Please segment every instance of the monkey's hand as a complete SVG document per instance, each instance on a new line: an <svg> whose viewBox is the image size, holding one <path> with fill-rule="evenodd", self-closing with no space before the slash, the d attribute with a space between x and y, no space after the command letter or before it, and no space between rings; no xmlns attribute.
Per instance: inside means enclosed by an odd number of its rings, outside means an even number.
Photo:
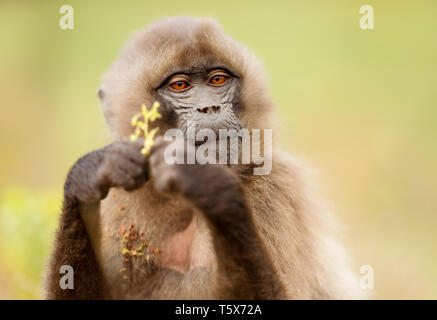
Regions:
<svg viewBox="0 0 437 320"><path fill-rule="evenodd" d="M95 213L100 204L100 200L106 197L111 187L122 187L129 191L139 187L148 179L148 171L147 158L140 153L144 140L133 143L126 139L115 142L101 149L89 153L79 159L70 170L66 180L64 193L63 210L48 273L46 299L102 299L106 297L107 289L92 244L92 235L96 233L100 216ZM69 264L74 269L74 290L62 290L59 285L59 271L61 266Z"/></svg>
<svg viewBox="0 0 437 320"><path fill-rule="evenodd" d="M158 137L155 141L155 145L152 149L150 157L150 173L153 178L155 190L166 193L181 193L196 204L204 197L209 198L209 196L217 196L217 190L222 194L227 190L231 189L236 192L233 197L240 196L244 198L240 185L239 178L228 168L223 165L178 164L171 164L170 155L165 152L165 148L170 144L165 142L162 137ZM185 147L185 141L181 140L175 142L177 151L183 153L186 160L188 151ZM211 203L211 198L207 200Z"/></svg>
<svg viewBox="0 0 437 320"><path fill-rule="evenodd" d="M144 157L140 151L143 145L144 141L140 139L133 143L126 139L123 139L112 143L101 149L91 152L79 159L69 172L65 186L65 196L77 198L81 203L88 203L97 202L106 197L111 187L122 187L128 191L136 189L142 186L148 178L148 158Z"/></svg>
<svg viewBox="0 0 437 320"><path fill-rule="evenodd" d="M180 164L169 164L165 151L166 144L161 139L157 139L151 153L150 162L150 172L153 178L155 187L158 191L170 193L178 193L182 195L196 207L202 211L206 218L212 232L214 247L217 254L220 271L228 277L229 282L222 287L224 297L235 299L281 299L285 297L283 286L277 274L270 257L258 233L253 220L252 213L247 204L245 195L239 177L228 168L220 165ZM182 140L177 147L182 147Z"/></svg>

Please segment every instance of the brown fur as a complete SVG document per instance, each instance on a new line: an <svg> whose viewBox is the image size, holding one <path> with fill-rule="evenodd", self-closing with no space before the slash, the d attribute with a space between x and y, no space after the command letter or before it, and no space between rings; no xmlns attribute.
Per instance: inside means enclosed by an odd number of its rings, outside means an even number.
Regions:
<svg viewBox="0 0 437 320"><path fill-rule="evenodd" d="M46 298L55 298L271 298L312 299L357 298L358 283L349 268L346 257L336 239L335 223L312 190L307 171L301 163L292 157L276 150L273 156L273 169L270 175L254 176L250 167L236 165L230 169L217 166L183 167L176 172L160 163L149 165L153 177L140 188L128 192L121 188L111 188L107 197L94 207L81 207L77 198L66 200L60 228L51 261L46 288ZM150 25L146 30L135 34L105 77L100 94L104 113L112 133L116 139L128 136L133 131L129 121L143 103L149 106L157 99L155 90L168 75L185 67L216 64L224 64L241 79L240 122L243 128L272 128L271 115L274 107L267 94L265 77L260 63L246 48L225 35L214 20L181 17L163 19ZM171 268L162 267L165 254L151 254L147 263L140 259L131 259L126 265L120 253L120 240L117 236L119 228L131 224L138 230L145 233L150 246L164 248L193 224L195 232L187 238L191 242L189 257L195 267L177 271ZM59 267L63 264L71 264L75 271L75 290L59 290ZM157 124L161 133L174 126L169 115L165 115ZM82 174L76 168L73 179L80 186L87 181L87 169ZM127 268L128 279L123 279L119 271L123 267ZM167 193L157 192L157 186L162 182ZM98 153L95 158L97 163L103 153ZM90 223L84 216L92 217Z"/></svg>

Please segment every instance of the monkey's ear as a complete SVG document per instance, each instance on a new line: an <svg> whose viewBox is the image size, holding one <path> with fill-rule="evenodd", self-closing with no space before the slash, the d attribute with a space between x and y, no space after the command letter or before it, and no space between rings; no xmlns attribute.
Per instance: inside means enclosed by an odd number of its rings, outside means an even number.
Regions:
<svg viewBox="0 0 437 320"><path fill-rule="evenodd" d="M109 106L108 91L109 90L107 85L106 84L102 84L97 91L97 95L99 98L103 114L107 123L111 130L112 127L114 115Z"/></svg>
<svg viewBox="0 0 437 320"><path fill-rule="evenodd" d="M99 98L101 103L103 103L104 98L105 96L105 92L106 86L107 85L104 84L100 85L100 86L97 91L97 95Z"/></svg>

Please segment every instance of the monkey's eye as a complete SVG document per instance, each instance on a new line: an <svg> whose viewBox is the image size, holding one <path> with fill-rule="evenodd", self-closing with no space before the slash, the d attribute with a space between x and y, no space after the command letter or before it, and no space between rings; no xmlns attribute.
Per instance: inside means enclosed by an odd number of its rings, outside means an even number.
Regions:
<svg viewBox="0 0 437 320"><path fill-rule="evenodd" d="M223 85L228 81L230 77L228 75L222 74L215 74L217 75L213 75L209 80L208 83L214 86L219 86Z"/></svg>
<svg viewBox="0 0 437 320"><path fill-rule="evenodd" d="M172 90L177 91L181 91L190 87L190 85L187 81L183 80L179 80L172 82L168 85Z"/></svg>

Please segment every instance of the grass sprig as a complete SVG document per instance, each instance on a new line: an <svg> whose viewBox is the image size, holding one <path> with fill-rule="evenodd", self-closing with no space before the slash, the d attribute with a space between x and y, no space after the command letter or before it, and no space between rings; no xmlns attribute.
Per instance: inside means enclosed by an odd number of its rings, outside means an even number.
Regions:
<svg viewBox="0 0 437 320"><path fill-rule="evenodd" d="M151 149L154 144L154 137L159 128L157 127L149 131L149 121L152 122L158 118L162 117L158 110L160 105L157 101L153 103L152 107L149 111L144 104L141 107L141 113L137 114L132 118L131 123L132 126L136 127L134 133L130 136L131 142L135 141L142 136L144 136L144 146L141 150L141 153L146 156L149 154Z"/></svg>

